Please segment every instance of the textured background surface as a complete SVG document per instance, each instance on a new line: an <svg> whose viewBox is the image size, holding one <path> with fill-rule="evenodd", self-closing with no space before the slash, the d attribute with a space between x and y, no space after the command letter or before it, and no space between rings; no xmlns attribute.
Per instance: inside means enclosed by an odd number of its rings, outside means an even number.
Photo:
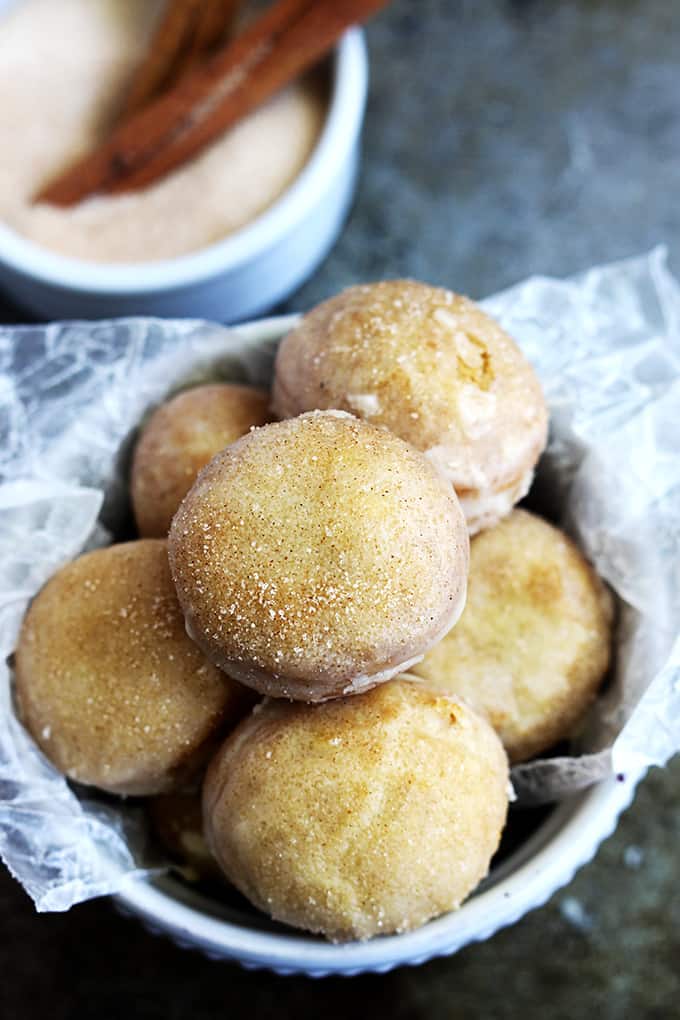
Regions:
<svg viewBox="0 0 680 1020"><path fill-rule="evenodd" d="M609 0L605 2L398 0L369 29L373 74L361 188L345 231L331 256L286 308L301 309L355 281L409 274L481 297L533 273L564 275L666 242L676 274L680 269L680 10L667 0ZM484 945L470 947L453 958L379 977L315 982L251 974L181 951L117 915L108 903L90 903L65 916L36 916L21 890L4 871L0 875L0 1017L21 1020L90 1020L234 1016L445 1018L581 1018L664 1020L680 1017L680 896L678 889L680 826L680 759L663 772L654 772L641 787L636 801L595 861L545 907ZM22 314L0 299L0 321L22 321Z"/></svg>

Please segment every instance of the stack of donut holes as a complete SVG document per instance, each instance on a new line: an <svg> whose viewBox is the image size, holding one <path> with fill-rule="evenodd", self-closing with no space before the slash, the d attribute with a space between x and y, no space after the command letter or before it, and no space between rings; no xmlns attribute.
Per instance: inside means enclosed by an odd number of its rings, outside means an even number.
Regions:
<svg viewBox="0 0 680 1020"><path fill-rule="evenodd" d="M407 931L459 906L486 874L507 818L510 763L523 762L575 734L609 667L612 609L609 593L571 540L547 521L515 506L528 491L547 438L548 412L538 379L514 341L476 304L451 292L412 281L390 281L348 289L304 315L278 348L272 393L229 382L192 388L166 401L143 423L131 470L131 497L140 538L83 555L60 569L38 593L26 614L16 652L16 695L21 719L50 762L71 780L118 795L147 797L153 826L171 856L195 876L221 876L270 917L341 942Z"/></svg>

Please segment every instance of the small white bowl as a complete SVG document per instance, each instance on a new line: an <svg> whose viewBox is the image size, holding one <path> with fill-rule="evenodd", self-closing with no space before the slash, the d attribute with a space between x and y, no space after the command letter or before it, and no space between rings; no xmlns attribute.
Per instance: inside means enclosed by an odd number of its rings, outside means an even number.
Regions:
<svg viewBox="0 0 680 1020"><path fill-rule="evenodd" d="M178 946L200 950L210 958L233 960L248 969L269 969L281 975L304 974L312 978L331 975L352 976L366 972L382 973L402 965L419 965L435 957L451 955L469 943L485 940L502 928L518 921L524 914L544 904L551 895L569 882L578 869L592 859L601 842L614 831L620 813L630 804L640 775L605 781L559 805L527 841L491 873L478 892L457 911L443 916L412 933L379 937L370 941L338 945L273 924L264 917L224 906L169 875L153 881L132 880L127 890L116 897L121 912L137 915L151 933L168 935Z"/></svg>
<svg viewBox="0 0 680 1020"><path fill-rule="evenodd" d="M333 57L329 108L322 133L308 162L286 193L256 220L224 240L188 255L155 262L98 264L59 255L23 238L0 223L0 287L15 301L42 319L94 319L142 314L172 317L197 317L232 323L260 313L285 298L310 275L331 248L345 219L355 188L359 157L360 135L366 101L368 77L367 54L362 30L354 27L343 36ZM0 0L0 14L13 1Z"/></svg>

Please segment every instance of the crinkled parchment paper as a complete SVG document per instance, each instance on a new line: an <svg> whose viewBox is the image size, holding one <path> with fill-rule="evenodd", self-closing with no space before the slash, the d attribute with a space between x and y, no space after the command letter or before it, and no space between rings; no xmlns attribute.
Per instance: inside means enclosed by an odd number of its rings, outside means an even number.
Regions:
<svg viewBox="0 0 680 1020"><path fill-rule="evenodd" d="M644 257L594 270L567 282L535 277L484 303L523 347L543 381L551 411L551 439L534 486L543 507L576 537L579 544L620 598L614 675L574 745L575 755L516 767L512 777L521 799L529 802L566 796L605 776L663 764L680 746L680 288L667 269L663 249ZM271 328L269 339L254 346L246 330L229 330L199 322L132 319L114 322L0 329L0 840L0 854L41 910L62 910L83 899L120 890L126 882L149 871L143 824L134 808L74 791L43 757L18 722L12 708L10 657L27 602L54 570L87 546L103 544L130 520L125 480L132 439L145 412L179 386L214 378L268 382L279 327Z"/></svg>

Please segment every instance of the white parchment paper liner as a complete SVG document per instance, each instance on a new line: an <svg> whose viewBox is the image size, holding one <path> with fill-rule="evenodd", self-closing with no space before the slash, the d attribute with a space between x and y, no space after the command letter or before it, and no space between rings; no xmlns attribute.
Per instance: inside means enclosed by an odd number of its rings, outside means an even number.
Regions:
<svg viewBox="0 0 680 1020"><path fill-rule="evenodd" d="M551 409L551 440L535 485L552 513L572 534L620 599L615 676L578 739L579 755L530 763L513 770L513 781L522 801L533 802L563 797L607 775L663 764L680 746L680 288L667 269L664 251L591 271L568 282L535 277L484 303L519 342L541 376ZM78 796L42 756L18 722L12 708L9 657L28 601L59 565L124 527L129 513L126 484L128 455L135 429L148 409L178 386L208 378L229 378L264 383L269 381L278 328L254 347L247 332L197 322L132 319L112 322L55 324L45 327L0 328L0 770L0 854L41 910L63 910L84 899L118 890L149 869L143 823L134 808Z"/></svg>

